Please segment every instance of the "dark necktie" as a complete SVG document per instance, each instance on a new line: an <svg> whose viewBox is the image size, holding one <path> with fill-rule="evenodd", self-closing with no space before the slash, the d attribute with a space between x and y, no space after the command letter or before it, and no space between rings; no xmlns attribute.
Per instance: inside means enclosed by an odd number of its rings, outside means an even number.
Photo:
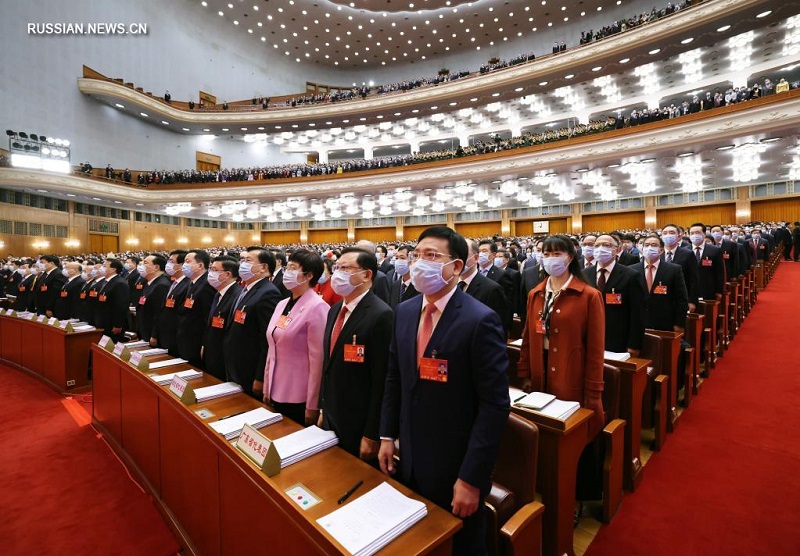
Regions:
<svg viewBox="0 0 800 556"><path fill-rule="evenodd" d="M696 258L698 262L701 260L701 250L698 246L696 249Z"/></svg>
<svg viewBox="0 0 800 556"><path fill-rule="evenodd" d="M247 288L243 286L242 290L237 298L236 302L232 305L230 314L229 318L232 318L238 308L239 305L247 293Z"/></svg>
<svg viewBox="0 0 800 556"><path fill-rule="evenodd" d="M603 268L598 269L599 275L597 279L597 286L600 291L603 291L605 287L606 281L606 277L605 275L607 271L607 269Z"/></svg>
<svg viewBox="0 0 800 556"><path fill-rule="evenodd" d="M221 297L219 290L215 295L213 299L211 308L209 314L209 321L212 319L219 304Z"/></svg>
<svg viewBox="0 0 800 556"><path fill-rule="evenodd" d="M405 282L401 282L400 285L399 295L399 299L402 300L405 293L407 289Z"/></svg>
<svg viewBox="0 0 800 556"><path fill-rule="evenodd" d="M673 253L674 252L670 251L668 252L667 253L667 262L672 263L673 261Z"/></svg>
<svg viewBox="0 0 800 556"><path fill-rule="evenodd" d="M460 281L459 280L458 286L462 291L466 291L467 287L467 285L466 281L462 281L464 280Z"/></svg>

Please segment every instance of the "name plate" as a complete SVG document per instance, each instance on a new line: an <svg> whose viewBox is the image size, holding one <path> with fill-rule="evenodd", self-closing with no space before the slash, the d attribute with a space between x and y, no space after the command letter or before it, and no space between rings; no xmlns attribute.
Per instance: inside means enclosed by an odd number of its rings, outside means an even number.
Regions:
<svg viewBox="0 0 800 556"><path fill-rule="evenodd" d="M15 317L17 316L16 312L12 309L8 309L5 313L6 316Z"/></svg>
<svg viewBox="0 0 800 556"><path fill-rule="evenodd" d="M99 346L107 351L111 352L115 348L114 343L108 335L103 335L98 343Z"/></svg>
<svg viewBox="0 0 800 556"><path fill-rule="evenodd" d="M131 353L128 362L139 370L144 372L149 370L149 363L147 359L143 356L141 352L136 351Z"/></svg>
<svg viewBox="0 0 800 556"><path fill-rule="evenodd" d="M193 388L189 385L187 380L178 376L174 376L169 388L169 389L183 404L188 405L196 402L196 397Z"/></svg>
<svg viewBox="0 0 800 556"><path fill-rule="evenodd" d="M46 317L45 315L39 315L36 319L37 322L42 323L45 321Z"/></svg>
<svg viewBox="0 0 800 556"><path fill-rule="evenodd" d="M269 477L271 477L279 473L281 468L281 462L277 450L271 441L250 425L245 424L239 437L235 445L237 449L251 459L259 469Z"/></svg>
<svg viewBox="0 0 800 556"><path fill-rule="evenodd" d="M59 322L57 318L56 317L52 317L48 319L47 323L52 326L59 326Z"/></svg>
<svg viewBox="0 0 800 556"><path fill-rule="evenodd" d="M123 342L120 342L115 345L112 353L116 356L126 361L130 358L130 352Z"/></svg>

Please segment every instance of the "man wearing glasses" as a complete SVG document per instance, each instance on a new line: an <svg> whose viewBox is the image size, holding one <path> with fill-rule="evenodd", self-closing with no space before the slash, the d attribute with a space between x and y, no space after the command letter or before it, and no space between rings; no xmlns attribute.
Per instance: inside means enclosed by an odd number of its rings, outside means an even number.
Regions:
<svg viewBox="0 0 800 556"><path fill-rule="evenodd" d="M495 312L457 287L468 253L467 243L461 235L446 227L432 227L420 235L411 266L411 278L415 288L423 294L397 306L381 415L379 462L383 473L394 474L395 439L399 439L401 448L399 468L400 479L417 492L463 519L463 528L454 538L453 552L458 555L486 553L483 500L489 491L500 438L508 418L509 405L505 335L500 319Z"/></svg>

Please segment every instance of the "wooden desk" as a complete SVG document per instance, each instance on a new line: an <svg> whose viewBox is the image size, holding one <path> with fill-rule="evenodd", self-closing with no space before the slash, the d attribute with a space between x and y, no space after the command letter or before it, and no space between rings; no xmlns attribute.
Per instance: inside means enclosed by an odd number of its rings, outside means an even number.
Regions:
<svg viewBox="0 0 800 556"><path fill-rule="evenodd" d="M269 479L194 412L203 407L215 414L208 421L261 406L256 400L242 393L198 404L184 405L170 393L167 386L160 386L131 365L94 344L94 421L113 447L151 494L157 506L188 552L195 554L293 554L342 554L345 549L316 524L316 520L338 508L337 499L358 480L365 481L357 494L362 494L386 480L406 495L424 500L418 495L337 447L331 448L284 469ZM389 555L424 554L449 555L452 551L452 536L461 527L460 520L427 501L428 515L379 553ZM323 501L304 512L284 492L300 481ZM300 429L298 425L286 419L260 430L272 440ZM219 383L212 376L206 375L189 383L195 388ZM153 371L165 374L192 367L181 365ZM151 361L166 359L167 355L147 358Z"/></svg>
<svg viewBox="0 0 800 556"><path fill-rule="evenodd" d="M629 491L635 491L641 482L644 468L641 462L641 450L642 402L647 380L647 368L651 363L650 359L631 358L625 361L618 361L606 360L606 363L618 367L621 371L620 382L619 418L626 421L624 439L623 487Z"/></svg>
<svg viewBox="0 0 800 556"><path fill-rule="evenodd" d="M587 440L589 419L592 415L592 411L581 408L565 422L545 417L530 410L512 406L513 412L535 423L539 429L539 452L537 460L537 490L541 495L545 507L543 519L543 539L542 556L574 555L573 544L573 520L575 505L577 464Z"/></svg>
<svg viewBox="0 0 800 556"><path fill-rule="evenodd" d="M57 391L62 392L86 386L90 383L88 376L88 366L90 346L99 340L102 334L100 330L68 333L57 327L25 319L1 315L0 320L0 358L5 364L29 373L39 378Z"/></svg>

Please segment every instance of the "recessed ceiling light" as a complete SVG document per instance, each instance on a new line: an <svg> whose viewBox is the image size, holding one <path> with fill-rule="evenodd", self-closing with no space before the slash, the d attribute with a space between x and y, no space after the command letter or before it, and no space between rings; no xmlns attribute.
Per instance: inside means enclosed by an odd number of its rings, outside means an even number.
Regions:
<svg viewBox="0 0 800 556"><path fill-rule="evenodd" d="M477 97L474 97L470 99L471 102L475 102L479 100L478 99Z"/></svg>
<svg viewBox="0 0 800 556"><path fill-rule="evenodd" d="M581 173L585 173L589 171L589 168L580 168L582 169L577 169L576 172Z"/></svg>
<svg viewBox="0 0 800 556"><path fill-rule="evenodd" d="M565 74L565 79L572 79L574 76L574 74L567 74L566 76Z"/></svg>
<svg viewBox="0 0 800 556"><path fill-rule="evenodd" d="M229 131L229 128L222 128L222 131L225 132Z"/></svg>
<svg viewBox="0 0 800 556"><path fill-rule="evenodd" d="M660 48L657 48L653 49L648 52L650 55L654 55L658 54L661 50Z"/></svg>
<svg viewBox="0 0 800 556"><path fill-rule="evenodd" d="M517 87L516 89L515 87L515 92L521 92L523 89L523 87Z"/></svg>
<svg viewBox="0 0 800 556"><path fill-rule="evenodd" d="M772 138L766 138L761 140L760 143L765 144L776 142L781 140L783 138L779 137L774 137Z"/></svg>
<svg viewBox="0 0 800 556"><path fill-rule="evenodd" d="M210 129L208 128L204 128L203 131L206 132L210 132Z"/></svg>
<svg viewBox="0 0 800 556"><path fill-rule="evenodd" d="M67 193L66 196L70 197L74 197L76 196L75 194Z"/></svg>
<svg viewBox="0 0 800 556"><path fill-rule="evenodd" d="M123 109L125 108L122 104L118 103L115 103L115 106L118 108Z"/></svg>
<svg viewBox="0 0 800 556"><path fill-rule="evenodd" d="M725 25L723 26L718 28L717 31L718 32L723 32L729 30L731 27L731 25Z"/></svg>
<svg viewBox="0 0 800 556"><path fill-rule="evenodd" d="M496 97L500 96L500 93L498 92L492 93L491 97Z"/></svg>
<svg viewBox="0 0 800 556"><path fill-rule="evenodd" d="M143 203L137 203L134 205L139 206L144 206Z"/></svg>
<svg viewBox="0 0 800 556"><path fill-rule="evenodd" d="M611 164L606 167L608 168L616 168L620 167L620 164Z"/></svg>
<svg viewBox="0 0 800 556"><path fill-rule="evenodd" d="M630 58L623 58L618 62L624 64L630 61Z"/></svg>
<svg viewBox="0 0 800 556"><path fill-rule="evenodd" d="M692 42L693 40L693 38L692 37L688 37L688 38L681 40L681 44L688 44Z"/></svg>
<svg viewBox="0 0 800 556"><path fill-rule="evenodd" d="M102 199L97 197L92 197L92 200L100 201Z"/></svg>
<svg viewBox="0 0 800 556"><path fill-rule="evenodd" d="M186 132L190 131L190 128L184 128L186 127L182 128L182 131L188 131Z"/></svg>
<svg viewBox="0 0 800 556"><path fill-rule="evenodd" d="M546 86L548 83L548 81L543 81L539 83L539 86Z"/></svg>
<svg viewBox="0 0 800 556"><path fill-rule="evenodd" d="M243 127L239 129L241 129L241 131L246 131L249 129L245 127Z"/></svg>
<svg viewBox="0 0 800 556"><path fill-rule="evenodd" d="M169 125L169 122L165 120L162 120L161 123L165 125Z"/></svg>
<svg viewBox="0 0 800 556"><path fill-rule="evenodd" d="M602 66L595 66L597 67L593 67L592 70L594 72L600 71L602 68Z"/></svg>
<svg viewBox="0 0 800 556"><path fill-rule="evenodd" d="M771 14L772 12L772 10L767 10L757 15L756 18L763 18Z"/></svg>
<svg viewBox="0 0 800 556"><path fill-rule="evenodd" d="M690 152L692 151L688 152L682 153L677 156L680 158L682 158L694 155L694 152Z"/></svg>
<svg viewBox="0 0 800 556"><path fill-rule="evenodd" d="M46 193L49 191L42 189L37 189L37 192Z"/></svg>
<svg viewBox="0 0 800 556"><path fill-rule="evenodd" d="M122 202L117 200L115 200L114 203L117 204L122 204Z"/></svg>
<svg viewBox="0 0 800 556"><path fill-rule="evenodd" d="M145 112L140 112L140 115L143 117L149 117L148 114L144 113Z"/></svg>
<svg viewBox="0 0 800 556"><path fill-rule="evenodd" d="M727 145L723 146L716 148L717 151L724 151L732 149L736 146L734 145Z"/></svg>

